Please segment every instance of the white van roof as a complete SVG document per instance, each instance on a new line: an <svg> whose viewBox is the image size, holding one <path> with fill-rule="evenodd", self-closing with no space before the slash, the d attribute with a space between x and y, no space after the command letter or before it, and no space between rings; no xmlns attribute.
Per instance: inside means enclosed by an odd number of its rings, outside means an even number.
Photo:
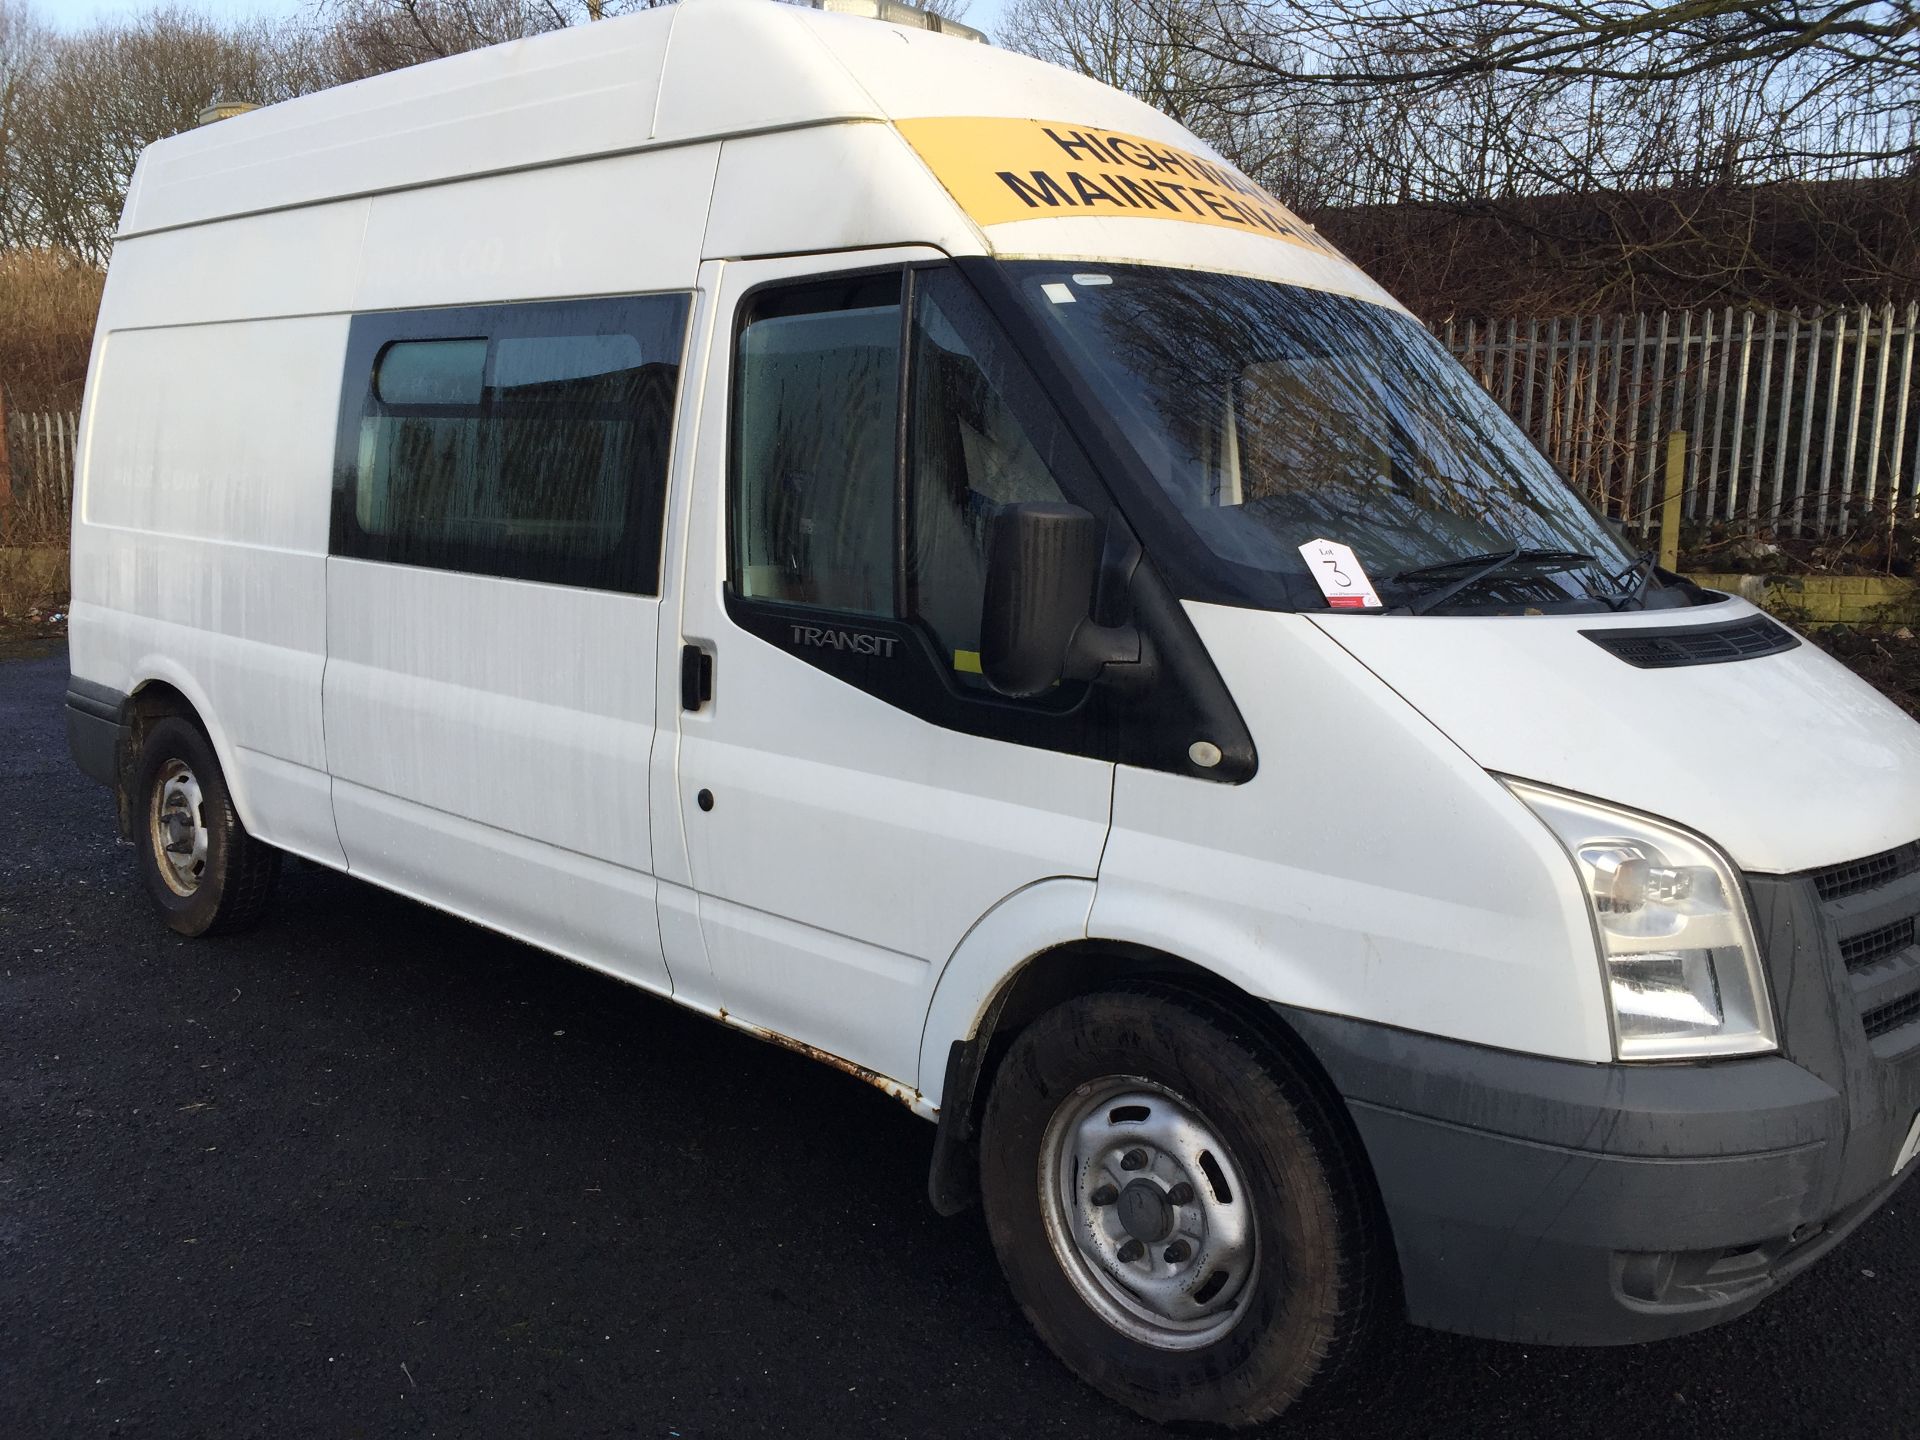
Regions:
<svg viewBox="0 0 1920 1440"><path fill-rule="evenodd" d="M954 37L761 0L686 0L680 4L449 57L266 107L161 141L146 151L122 217L122 236L437 182L699 141L849 121L882 121L930 115L1061 116L1193 147L1193 138L1159 112L1103 85L1042 62Z"/></svg>
<svg viewBox="0 0 1920 1440"><path fill-rule="evenodd" d="M931 243L959 253L1169 264L1260 275L1393 304L1383 291L1276 200L1170 118L1121 92L1059 67L957 37L762 0L684 0L681 4L434 61L240 115L154 144L140 160L123 215L121 238L572 162L703 145L759 147L762 160L729 170L710 199L736 221L746 215L753 245L715 253L785 253L809 247L801 228L753 194L777 185L821 213L859 212L874 219L866 243ZM885 127L899 160L832 144L821 127ZM709 195L659 196L662 219L683 219ZM822 129L822 145L769 147L773 137L794 140ZM735 226L710 242L737 241ZM856 244L860 226L835 242Z"/></svg>

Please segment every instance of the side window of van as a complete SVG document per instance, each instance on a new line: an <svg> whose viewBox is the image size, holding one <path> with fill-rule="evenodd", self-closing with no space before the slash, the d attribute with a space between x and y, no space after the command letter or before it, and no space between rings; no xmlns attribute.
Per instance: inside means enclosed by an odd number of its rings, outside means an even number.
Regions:
<svg viewBox="0 0 1920 1440"><path fill-rule="evenodd" d="M1006 400L1009 382L969 291L950 271L924 270L912 276L904 371L902 364L902 277L898 272L764 290L751 299L739 329L735 355L731 585L740 599L919 623L960 689L983 690L978 653L988 525L998 506L1063 497L1051 471Z"/></svg>
<svg viewBox="0 0 1920 1440"><path fill-rule="evenodd" d="M734 387L733 583L741 596L875 617L896 614L896 484L900 367L900 278L897 273L761 293L738 334Z"/></svg>
<svg viewBox="0 0 1920 1440"><path fill-rule="evenodd" d="M673 415L688 308L685 296L672 295L355 316L350 333L338 444L332 552L351 557L641 594L657 593L661 521Z"/></svg>

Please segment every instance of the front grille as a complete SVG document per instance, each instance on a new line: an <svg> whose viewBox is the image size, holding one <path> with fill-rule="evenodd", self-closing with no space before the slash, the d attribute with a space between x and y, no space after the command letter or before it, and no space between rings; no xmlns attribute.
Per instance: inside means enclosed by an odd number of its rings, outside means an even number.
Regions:
<svg viewBox="0 0 1920 1440"><path fill-rule="evenodd" d="M1822 902L1830 902L1886 885L1920 870L1920 842L1915 842L1867 858L1828 867L1814 872L1812 877Z"/></svg>
<svg viewBox="0 0 1920 1440"><path fill-rule="evenodd" d="M1819 956L1842 978L1856 1018L1869 1042L1901 1030L1901 1039L1888 1043L1911 1050L1920 1040L1920 866L1920 840L1879 853L1801 873L1802 896L1818 905Z"/></svg>
<svg viewBox="0 0 1920 1440"><path fill-rule="evenodd" d="M1863 1026L1869 1039L1877 1038L1909 1024L1920 1020L1920 991L1867 1011L1862 1017Z"/></svg>
<svg viewBox="0 0 1920 1440"><path fill-rule="evenodd" d="M1868 968L1911 947L1915 940L1915 917L1909 917L1841 940L1839 950L1848 970L1857 972Z"/></svg>
<svg viewBox="0 0 1920 1440"><path fill-rule="evenodd" d="M1669 668L1747 660L1794 649L1800 642L1791 631L1764 616L1756 615L1727 624L1651 628L1645 627L1581 631L1582 635L1636 668Z"/></svg>

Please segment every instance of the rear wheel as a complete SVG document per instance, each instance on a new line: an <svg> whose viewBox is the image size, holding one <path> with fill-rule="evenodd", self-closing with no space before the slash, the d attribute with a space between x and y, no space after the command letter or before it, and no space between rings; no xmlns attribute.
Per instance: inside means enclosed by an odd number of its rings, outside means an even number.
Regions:
<svg viewBox="0 0 1920 1440"><path fill-rule="evenodd" d="M1016 1297L1044 1340L1072 1370L1104 1393L1151 1419L1249 1426L1274 1417L1353 1358L1373 1329L1382 1274L1369 1193L1343 1133L1310 1080L1222 1007L1172 990L1083 996L1048 1012L1019 1036L996 1076L984 1122L981 1189L992 1239Z"/></svg>
<svg viewBox="0 0 1920 1440"><path fill-rule="evenodd" d="M241 930L258 922L268 905L279 866L279 852L253 838L242 826L211 744L197 727L178 715L157 720L146 732L135 771L133 805L138 863L144 887L172 929L190 936Z"/></svg>

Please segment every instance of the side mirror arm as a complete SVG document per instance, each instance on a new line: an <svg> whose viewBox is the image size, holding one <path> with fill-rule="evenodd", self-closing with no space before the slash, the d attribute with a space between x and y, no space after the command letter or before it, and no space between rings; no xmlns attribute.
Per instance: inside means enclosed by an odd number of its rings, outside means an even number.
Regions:
<svg viewBox="0 0 1920 1440"><path fill-rule="evenodd" d="M1079 626L1068 646L1062 677L1067 680L1109 684L1129 693L1135 693L1151 685L1154 675L1152 645L1137 625L1101 626L1089 620Z"/></svg>

